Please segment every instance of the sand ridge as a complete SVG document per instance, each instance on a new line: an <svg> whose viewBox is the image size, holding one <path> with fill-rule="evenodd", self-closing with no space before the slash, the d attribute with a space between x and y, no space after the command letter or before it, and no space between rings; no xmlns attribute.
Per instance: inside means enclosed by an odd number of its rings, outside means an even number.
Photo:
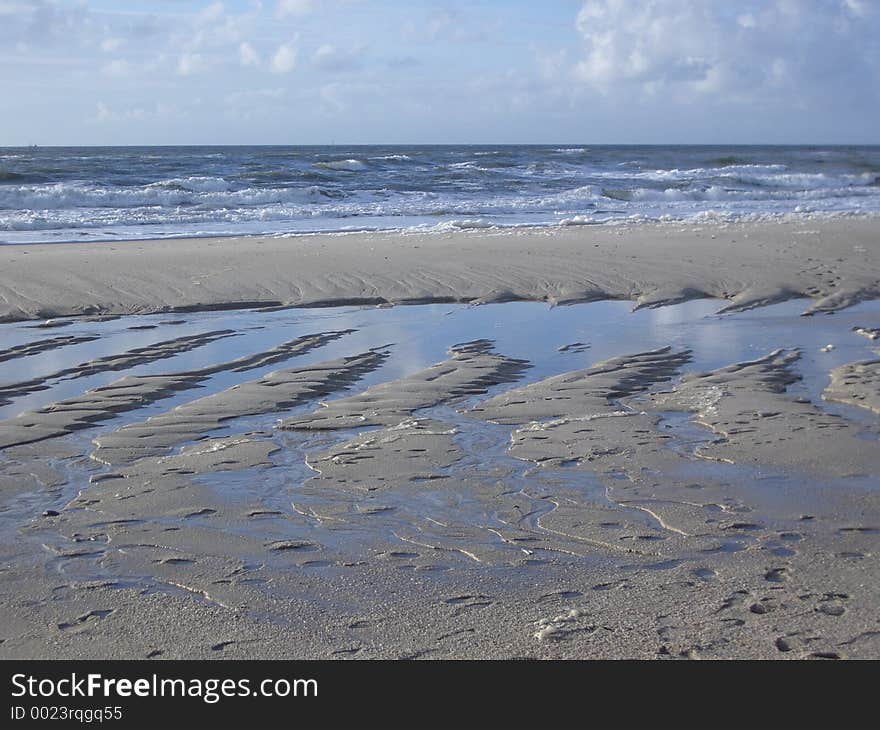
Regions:
<svg viewBox="0 0 880 730"><path fill-rule="evenodd" d="M690 358L688 351L673 351L670 346L657 350L616 357L583 370L567 373L519 388L508 390L470 410L471 415L499 423L514 424L541 419L558 418L572 414L595 413L614 410L614 400L640 391L654 383L663 382L673 377Z"/></svg>
<svg viewBox="0 0 880 730"><path fill-rule="evenodd" d="M831 371L831 381L822 395L825 400L840 402L864 408L880 415L880 360L870 360L843 365Z"/></svg>
<svg viewBox="0 0 880 730"><path fill-rule="evenodd" d="M82 378L105 372L126 370L139 365L173 357L225 338L236 336L232 330L218 330L180 337L133 349L117 354L101 357L25 381L0 385L0 405L8 404L15 397L46 389L53 380ZM48 341L43 341L44 347L26 353L28 354L48 350L53 350L60 346L71 344L70 340L59 342L51 346ZM94 337L86 338L76 338L77 342L92 341ZM19 349L19 356L23 355L24 351Z"/></svg>
<svg viewBox="0 0 880 730"><path fill-rule="evenodd" d="M127 425L113 432L103 434L94 440L98 448L92 454L93 458L107 464L126 463L138 458L162 454L176 445L199 439L208 433L221 427L224 421L245 416L286 410L345 388L379 366L389 356L387 351L372 350L353 356L320 363L303 368L294 368L275 371L257 380L246 382L212 395L185 403L169 412L152 417L145 422Z"/></svg>
<svg viewBox="0 0 880 730"><path fill-rule="evenodd" d="M223 371L244 372L278 362L303 353L345 335L349 331L340 331L306 335L258 353L188 371L156 375L129 375L109 384L91 389L78 396L53 403L0 422L0 449L39 441L60 436L89 427L113 417L117 414L142 407L147 404L170 397L178 392L198 387L212 375ZM214 339L232 335L224 332L186 338L174 342L180 349L176 350L165 343L160 343L158 359L164 358ZM153 348L139 348L139 350L150 350L151 356L146 360L140 351L131 360L128 353L109 360L116 364L121 361L129 365L154 359ZM74 377L105 368L103 358L70 371ZM36 380L41 388L46 379ZM29 392L19 388L16 393Z"/></svg>
<svg viewBox="0 0 880 730"><path fill-rule="evenodd" d="M778 350L755 360L736 364L705 374L687 376L671 392L658 394L649 400L653 409L696 413L696 422L723 437L698 448L697 454L702 457L739 463L754 463L795 469L814 475L868 475L880 468L880 452L859 437L861 429L855 422L821 409L807 399L789 396L786 389L801 378L792 368L800 356L799 352Z"/></svg>
<svg viewBox="0 0 880 730"><path fill-rule="evenodd" d="M416 411L450 401L486 392L491 386L515 381L529 365L523 360L492 353L493 342L484 340L453 345L450 349L451 358L403 379L377 385L361 394L323 404L322 408L313 414L294 417L282 421L280 428L294 430L330 430L373 425L394 426Z"/></svg>
<svg viewBox="0 0 880 730"><path fill-rule="evenodd" d="M0 351L0 363L18 358L24 357L70 345L78 344L91 341L98 339L99 335L67 336L63 335L39 340L8 348Z"/></svg>

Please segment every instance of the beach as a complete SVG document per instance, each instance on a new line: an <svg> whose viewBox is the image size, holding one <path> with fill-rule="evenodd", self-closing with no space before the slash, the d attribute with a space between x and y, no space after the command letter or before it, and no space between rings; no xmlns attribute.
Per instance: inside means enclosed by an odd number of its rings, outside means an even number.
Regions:
<svg viewBox="0 0 880 730"><path fill-rule="evenodd" d="M705 224L645 223L627 225L420 233L383 232L304 236L165 240L64 244L5 245L0 248L0 321L87 315L113 315L269 306L316 306L462 302L475 304L511 301L543 301L555 305L606 299L630 299L638 306L656 306L703 297L723 298L725 310L734 311L799 297L810 298L809 312L832 311L878 295L877 225L874 218L808 219L778 222Z"/></svg>
<svg viewBox="0 0 880 730"><path fill-rule="evenodd" d="M0 245L0 549L2 560L0 656L10 658L876 658L880 650L878 393L880 378L880 224L877 217L800 215L753 221L710 219L567 225Z"/></svg>

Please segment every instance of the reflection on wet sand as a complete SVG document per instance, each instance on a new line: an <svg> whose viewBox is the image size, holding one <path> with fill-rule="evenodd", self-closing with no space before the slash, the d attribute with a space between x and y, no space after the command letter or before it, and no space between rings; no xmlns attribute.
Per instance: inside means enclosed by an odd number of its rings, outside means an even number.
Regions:
<svg viewBox="0 0 880 730"><path fill-rule="evenodd" d="M795 317L802 301L719 317L716 302L692 301L633 313L624 302L602 302L557 308L525 303L192 314L172 323L149 317L73 322L59 338L7 324L0 335L7 399L0 423L0 546L4 557L2 656L356 656L360 657L577 656L876 656L877 542L880 529L875 371L871 340L854 331L876 322L880 308L869 302L820 319Z"/></svg>

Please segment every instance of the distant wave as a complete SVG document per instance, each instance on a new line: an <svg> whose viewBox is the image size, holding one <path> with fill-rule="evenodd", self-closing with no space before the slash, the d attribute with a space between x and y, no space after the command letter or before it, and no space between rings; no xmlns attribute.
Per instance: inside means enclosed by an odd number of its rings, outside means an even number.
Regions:
<svg viewBox="0 0 880 730"><path fill-rule="evenodd" d="M0 210L46 210L66 208L127 208L149 206L177 207L182 206L201 206L220 207L265 205L281 203L306 203L345 196L344 192L319 186L232 189L226 181L208 178L187 178L170 180L134 187L102 186L80 183L57 183L46 185L0 186Z"/></svg>
<svg viewBox="0 0 880 730"><path fill-rule="evenodd" d="M769 189L759 190L734 190L715 185L705 187L687 188L668 188L660 190L649 188L618 189L606 188L601 191L604 197L619 201L748 201L755 203L768 200L785 201L823 200L841 198L875 197L876 193L867 189L835 188L789 191L782 191Z"/></svg>
<svg viewBox="0 0 880 730"><path fill-rule="evenodd" d="M371 160L384 161L410 161L413 159L411 156L404 154L391 154L387 155L383 155L368 158Z"/></svg>
<svg viewBox="0 0 880 730"><path fill-rule="evenodd" d="M352 159L325 161L315 163L315 167L331 170L346 171L354 172L366 169L368 166L364 161L352 158Z"/></svg>

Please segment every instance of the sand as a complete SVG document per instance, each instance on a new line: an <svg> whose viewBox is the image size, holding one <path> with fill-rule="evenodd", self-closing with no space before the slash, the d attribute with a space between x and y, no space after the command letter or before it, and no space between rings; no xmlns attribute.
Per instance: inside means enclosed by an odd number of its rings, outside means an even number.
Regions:
<svg viewBox="0 0 880 730"><path fill-rule="evenodd" d="M880 415L880 359L862 362L850 363L835 369L831 371L831 382L825 390L823 396L826 400L846 403L868 409Z"/></svg>
<svg viewBox="0 0 880 730"><path fill-rule="evenodd" d="M139 408L149 403L166 398L180 391L197 387L210 375L223 371L243 372L302 353L341 336L341 332L328 332L296 339L262 353L228 362L210 365L196 370L152 376L148 375L127 376L111 383L88 391L79 396L54 403L34 411L27 411L0 424L0 448L27 444L62 435L100 423L122 412ZM41 388L50 380L71 376L80 377L107 369L117 370L147 361L162 359L233 333L223 331L191 338L182 338L150 348L142 348L111 358L101 358L24 383L17 383L0 389L0 393L17 395ZM109 359L113 367L106 366Z"/></svg>
<svg viewBox="0 0 880 730"><path fill-rule="evenodd" d="M814 398L804 395L805 355L788 344L697 373L687 341L622 350L609 359L591 358L592 346L560 332L560 356L582 364L547 378L490 339L443 343L449 354L426 368L405 370L400 342L363 342L354 328L318 330L241 357L147 375L124 371L234 341L240 332L205 322L204 331L100 356L24 380L0 383L0 394L11 402L57 385L119 372L115 380L0 421L0 658L877 658L880 654L878 360L864 358L825 369L827 388ZM837 310L878 295L878 223L854 218L846 221L729 225L686 229L673 225L476 235L311 237L284 239L149 242L0 248L0 283L6 319L298 304L537 299L560 303L616 296L648 307L711 294L735 310L805 295L813 312ZM28 341L0 351L4 363L92 344L84 335L48 336L40 327ZM866 318L860 331L839 333L867 351L877 322ZM215 377L234 376L237 384L200 392ZM804 320L833 328L838 316Z"/></svg>
<svg viewBox="0 0 880 730"><path fill-rule="evenodd" d="M879 295L880 249L877 245L878 224L875 219L852 218L843 220L684 226L676 224L524 230L518 232L405 235L383 233L278 238L200 239L74 244L0 246L0 321L98 314L106 315L252 306L314 306L351 303L486 302L529 300L568 303L612 298L632 300L639 306L655 306L704 296L728 300L731 310L799 297L812 298L811 311L832 311Z"/></svg>
<svg viewBox="0 0 880 730"><path fill-rule="evenodd" d="M334 400L315 414L282 420L281 427L287 429L342 429L357 426L397 425L414 412L435 406L444 402L486 392L491 386L507 382L514 382L529 365L523 361L492 353L492 343L484 340L454 345L450 350L451 358L401 380L382 384L367 390L361 395Z"/></svg>
<svg viewBox="0 0 880 730"><path fill-rule="evenodd" d="M276 371L258 380L245 382L220 393L191 401L178 407L166 414L159 415L141 423L131 424L96 439L97 449L92 453L95 459L107 464L126 463L142 457L162 454L177 445L198 439L203 435L222 427L224 421L249 415L285 411L292 407L338 391L354 383L364 374L378 367L387 356L387 352L369 351L351 357L325 362L306 368L298 368Z"/></svg>

